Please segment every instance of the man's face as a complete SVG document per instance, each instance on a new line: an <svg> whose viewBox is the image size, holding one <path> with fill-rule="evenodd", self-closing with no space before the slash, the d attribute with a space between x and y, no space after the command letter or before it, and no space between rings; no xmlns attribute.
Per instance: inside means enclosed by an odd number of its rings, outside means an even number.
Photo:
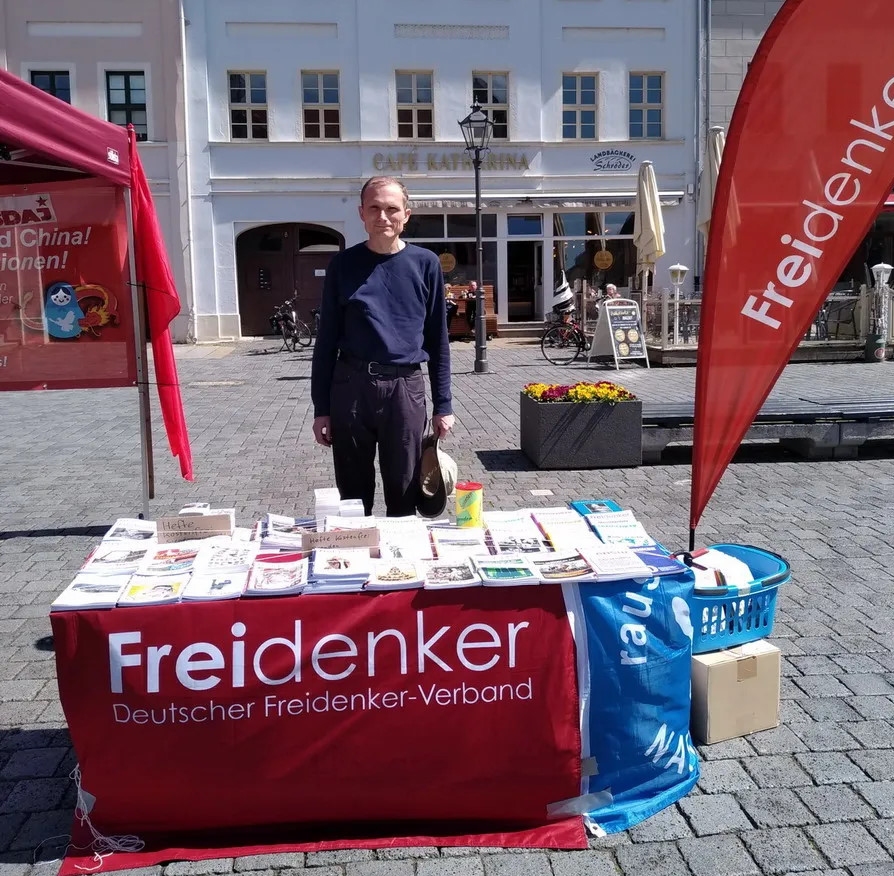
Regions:
<svg viewBox="0 0 894 876"><path fill-rule="evenodd" d="M392 241L399 237L410 215L409 209L405 206L403 193L399 187L393 184L389 184L368 189L363 202L359 208L359 215L370 238L385 241Z"/></svg>
<svg viewBox="0 0 894 876"><path fill-rule="evenodd" d="M469 284L469 289L472 293L473 292L477 291L478 286L476 281L471 281Z"/></svg>

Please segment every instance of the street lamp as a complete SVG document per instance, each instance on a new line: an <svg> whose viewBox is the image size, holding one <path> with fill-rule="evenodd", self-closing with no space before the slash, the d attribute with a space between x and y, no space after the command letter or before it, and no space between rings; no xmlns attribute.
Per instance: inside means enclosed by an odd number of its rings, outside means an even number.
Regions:
<svg viewBox="0 0 894 876"><path fill-rule="evenodd" d="M675 346L679 344L679 307L680 289L689 270L687 266L678 263L670 266L669 271L671 282L674 288L674 327L673 334Z"/></svg>
<svg viewBox="0 0 894 876"><path fill-rule="evenodd" d="M886 358L886 349L888 333L888 317L889 293L888 282L893 269L891 265L884 263L878 263L871 268L875 283L870 333L867 337L864 360L884 362Z"/></svg>
<svg viewBox="0 0 894 876"><path fill-rule="evenodd" d="M485 301L483 285L483 257L480 178L481 156L487 151L493 128L493 122L476 101L472 106L470 114L459 122L466 145L465 151L471 156L474 170L477 259L477 283L475 325L475 352L474 373L488 373L486 338Z"/></svg>

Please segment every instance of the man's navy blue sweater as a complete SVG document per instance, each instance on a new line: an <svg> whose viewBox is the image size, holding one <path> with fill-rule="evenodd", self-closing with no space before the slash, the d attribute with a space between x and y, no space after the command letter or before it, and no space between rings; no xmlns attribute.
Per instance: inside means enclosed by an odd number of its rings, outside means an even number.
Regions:
<svg viewBox="0 0 894 876"><path fill-rule="evenodd" d="M327 269L320 314L320 325L313 356L311 391L315 417L329 416L332 375L339 350L356 359L387 364L411 364L428 362L434 414L452 414L450 358L443 279L439 260L429 251L408 243L400 252L388 255L376 254L364 244L358 244L335 255Z"/></svg>

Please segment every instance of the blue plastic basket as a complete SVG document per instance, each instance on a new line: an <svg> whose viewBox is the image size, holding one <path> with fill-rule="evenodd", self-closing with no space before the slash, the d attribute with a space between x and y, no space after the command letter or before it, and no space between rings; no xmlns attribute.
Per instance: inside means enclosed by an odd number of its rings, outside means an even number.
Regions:
<svg viewBox="0 0 894 876"><path fill-rule="evenodd" d="M717 544L709 546L747 563L754 579L745 586L721 586L712 591L701 589L694 592L690 604L693 627L692 653L697 654L732 647L754 641L769 635L773 627L779 586L792 578L790 564L779 555L753 546L733 544Z"/></svg>

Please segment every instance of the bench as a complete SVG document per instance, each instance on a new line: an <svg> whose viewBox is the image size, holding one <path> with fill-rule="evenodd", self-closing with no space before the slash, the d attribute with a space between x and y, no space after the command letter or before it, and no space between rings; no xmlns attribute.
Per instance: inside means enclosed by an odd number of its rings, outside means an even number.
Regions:
<svg viewBox="0 0 894 876"><path fill-rule="evenodd" d="M468 299L462 299L457 296L467 291L468 286L453 286L450 290L455 297L453 301L458 307L457 311L448 324L448 334L451 339L462 337L474 337L474 325L470 327L466 316ZM486 284L483 288L485 303L485 332L488 337L494 337L498 336L497 319L494 296L494 286Z"/></svg>
<svg viewBox="0 0 894 876"><path fill-rule="evenodd" d="M777 440L785 448L807 459L855 459L860 446L870 439L894 439L894 398L882 397L863 399L841 396L835 397L767 401L755 417L743 440ZM662 451L670 444L691 444L693 439L694 401L674 403L643 403L643 462L660 462Z"/></svg>

